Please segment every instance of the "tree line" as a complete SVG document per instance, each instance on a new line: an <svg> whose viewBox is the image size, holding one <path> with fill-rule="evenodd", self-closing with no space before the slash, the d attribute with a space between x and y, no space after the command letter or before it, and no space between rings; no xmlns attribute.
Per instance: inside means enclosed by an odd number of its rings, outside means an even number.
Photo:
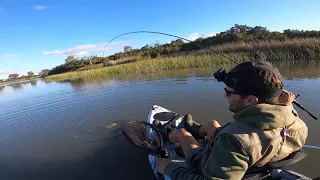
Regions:
<svg viewBox="0 0 320 180"><path fill-rule="evenodd" d="M30 71L26 73L28 74L26 75L21 75L21 76L17 73L15 73L9 74L8 78L5 80L0 80L0 83L3 82L9 81L22 80L31 78L36 77L39 75L35 75L35 73L31 71Z"/></svg>
<svg viewBox="0 0 320 180"><path fill-rule="evenodd" d="M69 56L65 61L65 63L55 67L50 70L49 69L45 69L40 72L40 76L44 76L63 73L76 70L87 65L94 64L98 64L102 63L106 64L110 61L116 61L122 58L132 57L155 58L172 54L184 52L188 52L201 49L205 47L210 47L227 43L260 41L271 40L283 41L288 39L301 38L320 38L320 31L310 31L287 29L282 32L270 31L265 27L259 26L252 27L245 25L241 25L235 24L234 26L227 30L219 33L214 36L205 38L199 38L192 42L184 42L183 40L179 39L169 42L171 43L161 44L157 43L149 45L148 44L138 49L134 49L131 47L126 46L124 52L119 52L114 54L107 57L90 56L90 57L75 58L74 56Z"/></svg>

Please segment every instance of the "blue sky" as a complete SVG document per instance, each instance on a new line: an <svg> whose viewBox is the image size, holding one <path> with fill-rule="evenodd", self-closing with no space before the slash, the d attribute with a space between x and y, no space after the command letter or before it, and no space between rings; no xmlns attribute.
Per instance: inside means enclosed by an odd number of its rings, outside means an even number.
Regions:
<svg viewBox="0 0 320 180"><path fill-rule="evenodd" d="M109 0L24 0L0 0L0 78L5 79L11 73L26 74L29 70L37 73L42 69L46 68L50 69L63 63L67 55L85 56L92 54L102 55L102 50L104 46L110 39L119 34L130 31L145 30L165 32L192 39L201 36L205 37L214 33L227 30L235 24L245 24L251 26L261 25L273 31L280 31L287 29L320 30L320 10L320 0L292 0L288 1L270 0L266 1L250 0L226 0L222 1L208 0L134 0ZM146 44L158 42L165 43L173 39L169 37L152 34L133 34L116 39L106 52L107 55L122 51L125 45L130 45L134 48L139 48Z"/></svg>

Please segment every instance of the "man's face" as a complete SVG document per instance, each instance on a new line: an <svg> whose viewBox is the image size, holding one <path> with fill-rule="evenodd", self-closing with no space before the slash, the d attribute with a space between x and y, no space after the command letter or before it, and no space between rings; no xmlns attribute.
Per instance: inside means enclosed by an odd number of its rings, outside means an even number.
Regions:
<svg viewBox="0 0 320 180"><path fill-rule="evenodd" d="M232 88L228 87L225 87L225 97L228 101L229 105L229 110L232 112L236 113L248 107L247 100L246 98L241 98L241 96L235 92Z"/></svg>

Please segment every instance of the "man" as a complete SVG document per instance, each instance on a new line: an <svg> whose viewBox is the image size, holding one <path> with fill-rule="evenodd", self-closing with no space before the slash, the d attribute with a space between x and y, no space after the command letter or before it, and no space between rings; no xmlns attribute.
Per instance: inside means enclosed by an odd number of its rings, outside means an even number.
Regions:
<svg viewBox="0 0 320 180"><path fill-rule="evenodd" d="M159 172L168 175L174 180L182 179L186 180L205 179L242 179L249 168L256 167L260 167L270 162L275 162L285 158L290 154L300 149L305 143L308 133L308 129L305 123L301 120L291 104L295 98L293 94L283 89L283 85L281 76L278 70L270 64L264 61L258 60L253 62L247 62L239 64L226 74L222 71L214 77L226 84L225 91L225 97L228 101L229 105L229 110L235 113L233 116L234 122L228 124L222 127L217 121L212 121L203 126L186 126L186 129L170 132L164 129L161 130L164 137L175 143L179 143L186 157L185 166L181 167L167 159L157 158L157 167ZM201 148L194 136L205 136L213 140L205 148ZM187 121L190 121L191 116L186 116Z"/></svg>

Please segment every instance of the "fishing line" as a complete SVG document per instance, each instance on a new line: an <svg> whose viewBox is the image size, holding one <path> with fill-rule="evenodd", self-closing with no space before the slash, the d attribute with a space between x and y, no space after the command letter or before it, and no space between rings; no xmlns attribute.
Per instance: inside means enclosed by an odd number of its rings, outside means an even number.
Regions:
<svg viewBox="0 0 320 180"><path fill-rule="evenodd" d="M194 42L188 39L184 38L183 38L179 36L166 33L159 32L153 31L134 31L130 32L127 32L116 36L109 41L106 45L103 51L103 58L104 56L105 51L110 43L115 39L122 36L130 34L145 33L157 34L164 35L168 36L173 37L184 40L190 42ZM235 64L237 65L239 63L234 60L221 53L214 51L208 47L204 46L199 43L194 43L201 48L205 49L209 49L210 51L219 55L229 60ZM315 115L311 113L306 109L299 103L295 100L294 99L293 104L294 104L301 109L308 113L312 118L316 120L319 118L315 116Z"/></svg>
<svg viewBox="0 0 320 180"><path fill-rule="evenodd" d="M121 34L117 36L116 36L109 41L105 47L103 52L103 56L104 58L104 54L106 49L111 42L115 39L121 36L123 36L129 34L146 33L157 34L164 35L177 38L180 39L190 42L194 42L188 39L184 38L174 35L166 33L159 32L153 31L132 31L134 32L129 32ZM202 45L198 43L196 43L197 47L198 45L199 47L204 49L209 48L209 50L227 59L236 64L238 64L237 62L226 56L221 53L214 51L208 47Z"/></svg>

